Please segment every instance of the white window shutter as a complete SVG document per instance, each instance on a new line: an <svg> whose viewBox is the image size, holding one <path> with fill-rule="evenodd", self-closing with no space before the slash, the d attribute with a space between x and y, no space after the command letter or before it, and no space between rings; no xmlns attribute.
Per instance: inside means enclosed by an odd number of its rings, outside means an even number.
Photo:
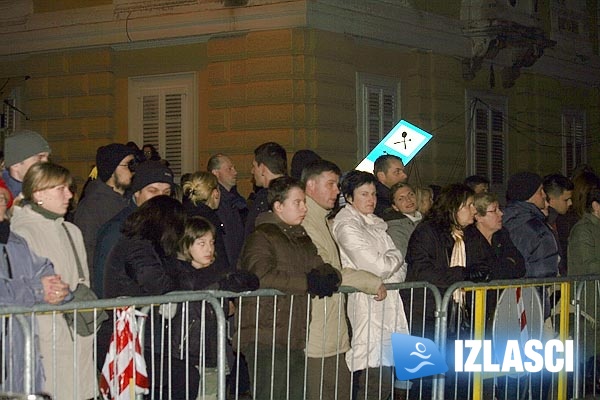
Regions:
<svg viewBox="0 0 600 400"><path fill-rule="evenodd" d="M366 99L364 100L367 105L367 150L372 151L388 132L389 133L396 123L396 94L392 88L379 87L368 85L366 87Z"/></svg>
<svg viewBox="0 0 600 400"><path fill-rule="evenodd" d="M570 176L575 168L579 165L587 161L585 125L585 118L582 112L567 112L563 114L563 161L564 159L563 171L566 176Z"/></svg>
<svg viewBox="0 0 600 400"><path fill-rule="evenodd" d="M488 178L492 185L500 185L504 184L506 178L505 173L505 152L504 115L502 111L494 110L491 111L490 152L490 166Z"/></svg>
<svg viewBox="0 0 600 400"><path fill-rule="evenodd" d="M506 184L507 172L506 152L505 113L506 106L503 102L496 99L493 106L489 105L488 101L484 100L475 102L474 119L470 124L471 128L471 145L469 149L470 168L468 168L468 174L475 174L488 178L492 189L501 192Z"/></svg>
<svg viewBox="0 0 600 400"><path fill-rule="evenodd" d="M146 95L142 97L142 143L139 145L145 145L147 144L152 145L156 148L159 148L160 124L160 101L158 93L153 95Z"/></svg>
<svg viewBox="0 0 600 400"><path fill-rule="evenodd" d="M476 109L475 132L474 138L475 166L475 174L478 175L488 177L488 151L489 143L488 139L489 133L489 119L487 110L483 108Z"/></svg>
<svg viewBox="0 0 600 400"><path fill-rule="evenodd" d="M143 119L142 124L143 144L151 144L156 148L162 158L168 161L171 169L176 176L180 176L182 169L182 97L185 96L181 93L170 93L160 90L156 93L142 96Z"/></svg>
<svg viewBox="0 0 600 400"><path fill-rule="evenodd" d="M165 127L164 156L170 163L170 167L173 171L175 175L180 176L182 169L182 98L184 95L180 93L173 94L169 94L165 96Z"/></svg>
<svg viewBox="0 0 600 400"><path fill-rule="evenodd" d="M198 169L197 112L197 86L195 73L182 73L178 74L130 78L129 109L129 140L135 141L138 145L151 144L156 148L161 158L167 160L175 176L180 177L182 173L192 172Z"/></svg>

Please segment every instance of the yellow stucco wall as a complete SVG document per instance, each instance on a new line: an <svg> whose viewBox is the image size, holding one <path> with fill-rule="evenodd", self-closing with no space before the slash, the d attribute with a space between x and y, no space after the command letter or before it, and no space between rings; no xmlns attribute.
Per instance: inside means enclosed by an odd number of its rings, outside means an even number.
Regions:
<svg viewBox="0 0 600 400"><path fill-rule="evenodd" d="M111 141L127 142L128 138L128 81L130 77L193 71L197 74L199 167L203 169L210 154L220 152L230 154L240 171L240 188L243 195L250 191L250 169L254 147L266 141L278 141L288 150L290 160L294 151L309 147L347 170L357 164L356 104L356 73L363 72L397 78L401 83L401 116L435 135L434 139L411 164L411 179L424 184L433 183L446 184L463 178L465 174L466 118L465 90L488 90L494 94L508 96L509 118L524 122L509 128L509 163L511 171L530 169L543 173L561 170L560 115L563 109L571 107L586 109L590 136L597 134L599 101L597 89L575 89L555 80L523 71L515 86L509 89L502 89L500 73L496 70L496 88L489 89L489 73L484 67L470 83L463 80L460 60L428 52L377 46L340 34L300 28L254 32L211 38L208 42L146 49L102 48L30 55L0 63L0 78L22 74L32 75L26 82L11 78L10 86L22 87L22 108L31 118L23 126L39 131L48 138L53 148L53 159L71 169L79 182L83 181L94 160L96 148ZM594 143L588 150L591 164L599 168L598 144ZM528 123L538 128L527 130Z"/></svg>

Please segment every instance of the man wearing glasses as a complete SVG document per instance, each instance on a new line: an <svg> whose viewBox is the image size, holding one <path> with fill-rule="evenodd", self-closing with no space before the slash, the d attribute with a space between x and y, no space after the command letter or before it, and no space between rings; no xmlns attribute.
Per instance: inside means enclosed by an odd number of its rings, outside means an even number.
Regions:
<svg viewBox="0 0 600 400"><path fill-rule="evenodd" d="M125 191L130 187L132 181L133 173L130 167L134 159L134 153L132 149L122 144L114 143L98 148L96 156L96 166L98 173L98 179L87 185L84 195L76 209L73 222L79 227L83 235L88 261L90 276L94 276L94 268L93 264L98 230L105 223L126 207L128 202L124 195Z"/></svg>

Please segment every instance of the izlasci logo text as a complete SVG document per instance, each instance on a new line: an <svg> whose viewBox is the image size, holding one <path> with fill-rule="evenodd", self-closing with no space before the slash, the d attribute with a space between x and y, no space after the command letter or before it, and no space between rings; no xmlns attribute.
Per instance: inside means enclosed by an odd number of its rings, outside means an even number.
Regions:
<svg viewBox="0 0 600 400"><path fill-rule="evenodd" d="M545 368L548 372L558 372L562 370L573 373L574 363L573 340L562 341L553 339L544 343L539 340L527 340L522 346L519 340L506 340L506 346L501 346L497 344L493 348L491 340L456 340L454 344L455 348L455 371L460 372L503 372L516 373L527 372L532 373L540 371Z"/></svg>
<svg viewBox="0 0 600 400"><path fill-rule="evenodd" d="M397 333L392 333L392 344L394 359L396 376L398 380L408 380L443 373L449 369L443 357L440 353L436 345L430 339Z"/></svg>

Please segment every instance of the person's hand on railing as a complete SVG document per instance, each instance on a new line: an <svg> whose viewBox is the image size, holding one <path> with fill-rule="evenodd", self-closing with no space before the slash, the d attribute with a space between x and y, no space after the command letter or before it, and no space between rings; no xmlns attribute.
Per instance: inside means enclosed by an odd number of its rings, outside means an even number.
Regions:
<svg viewBox="0 0 600 400"><path fill-rule="evenodd" d="M260 286L260 282L257 276L251 272L243 271L236 271L228 274L224 278L219 281L219 289L227 291L235 292L237 293L247 291L253 291L258 290Z"/></svg>
<svg viewBox="0 0 600 400"><path fill-rule="evenodd" d="M341 274L333 267L329 263L325 263L320 266L311 270L307 275L307 290L309 294L319 297L319 298L331 296L338 289L341 282Z"/></svg>
<svg viewBox="0 0 600 400"><path fill-rule="evenodd" d="M374 295L374 300L379 301L380 301L384 300L387 296L387 290L385 286L386 285L382 283L377 292L375 296Z"/></svg>
<svg viewBox="0 0 600 400"><path fill-rule="evenodd" d="M470 268L466 271L466 275L465 280L477 283L480 282L489 282L491 279L491 272L489 267L485 265L478 265Z"/></svg>
<svg viewBox="0 0 600 400"><path fill-rule="evenodd" d="M70 294L70 292L68 284L62 281L60 275L51 275L47 276L41 277L41 281L44 293L44 301L49 304L56 305L62 303L65 298Z"/></svg>

